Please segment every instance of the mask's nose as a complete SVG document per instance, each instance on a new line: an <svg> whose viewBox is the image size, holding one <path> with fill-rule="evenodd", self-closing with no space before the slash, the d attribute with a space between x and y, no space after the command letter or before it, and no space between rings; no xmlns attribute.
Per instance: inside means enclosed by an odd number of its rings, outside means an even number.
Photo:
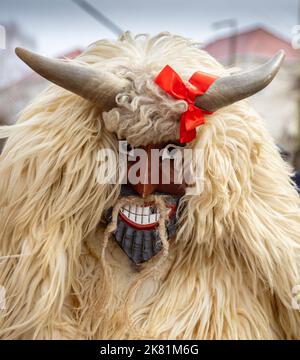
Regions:
<svg viewBox="0 0 300 360"><path fill-rule="evenodd" d="M137 184L134 184L130 183L130 178L128 175L128 179L130 184L135 191L143 198L145 198L153 193L157 189L158 185L159 184L152 184L151 182L154 177L153 174L151 177L152 171L157 171L156 169L152 169L151 166L151 150L155 148L155 146L149 145L148 145L144 147L140 147L146 152L146 157L138 161L147 161L143 164L141 164L141 169L144 169L143 173L139 174L138 173L140 180ZM128 169L128 173L130 169L133 164L129 164ZM160 165L160 163L157 167L159 172Z"/></svg>
<svg viewBox="0 0 300 360"><path fill-rule="evenodd" d="M162 156L152 158L152 150L162 150L166 144L151 145L151 144L140 148L145 152L143 157L128 162L127 175L127 179L130 186L143 198L145 198L156 191L167 194L174 195L179 195L181 196L185 194L186 185L184 181L178 184L179 183L174 180L178 178L176 175L177 171L175 168L173 159L170 163L170 167L166 166L165 160L162 160ZM138 181L130 182L131 173L130 169L137 164L138 166ZM169 178L169 182L165 183L163 180L163 174L170 171Z"/></svg>
<svg viewBox="0 0 300 360"><path fill-rule="evenodd" d="M139 183L141 184L132 185L132 186L137 193L143 198L145 198L150 195L156 190L156 186L149 184L143 184Z"/></svg>

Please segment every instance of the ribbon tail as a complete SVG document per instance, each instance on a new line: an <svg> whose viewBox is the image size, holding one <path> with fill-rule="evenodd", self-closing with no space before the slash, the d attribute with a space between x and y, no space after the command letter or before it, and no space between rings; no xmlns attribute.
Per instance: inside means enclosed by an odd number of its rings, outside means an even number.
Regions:
<svg viewBox="0 0 300 360"><path fill-rule="evenodd" d="M189 142L195 139L196 135L196 130L197 129L193 128L189 130L186 127L186 118L188 114L187 115L187 112L182 114L180 122L180 143L184 143Z"/></svg>
<svg viewBox="0 0 300 360"><path fill-rule="evenodd" d="M186 130L189 131L196 128L197 127L204 124L205 123L205 119L203 111L195 106L190 104L189 106L189 110L186 113L184 118L185 126Z"/></svg>

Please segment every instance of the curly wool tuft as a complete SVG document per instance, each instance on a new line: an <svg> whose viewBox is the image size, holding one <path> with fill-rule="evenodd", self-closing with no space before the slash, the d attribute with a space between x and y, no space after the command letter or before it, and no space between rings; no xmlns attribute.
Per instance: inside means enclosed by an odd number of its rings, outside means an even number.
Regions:
<svg viewBox="0 0 300 360"><path fill-rule="evenodd" d="M219 65L211 69L208 62L202 62L203 52L196 47L194 42L174 35L171 48L169 40L171 35L164 33L152 38L146 35L137 36L134 41L134 58L127 59L131 62L126 63L127 58L122 58L122 43L129 44L133 42L130 33L125 33L121 40L120 69L118 73L131 81L132 85L126 92L122 92L115 98L118 106L103 114L104 123L108 131L116 133L119 139L125 139L133 146L145 145L153 142L154 138L156 143L179 139L180 125L180 114L187 110L187 103L182 100L176 100L168 95L155 84L153 80L164 66L168 64L178 71L181 76L186 82L195 70L209 71L221 75L225 70ZM176 61L174 53L181 54L180 61ZM186 63L187 58L194 60ZM215 60L211 59L213 63L217 64Z"/></svg>

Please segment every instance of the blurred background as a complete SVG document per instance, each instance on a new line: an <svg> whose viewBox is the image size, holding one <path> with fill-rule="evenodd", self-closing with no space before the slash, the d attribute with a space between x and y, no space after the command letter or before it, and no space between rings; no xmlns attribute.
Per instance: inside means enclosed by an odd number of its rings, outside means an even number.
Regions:
<svg viewBox="0 0 300 360"><path fill-rule="evenodd" d="M300 49L300 0L226 0L191 0L187 1L175 0L154 0L148 1L132 0L0 0L0 124L11 124L15 122L18 112L38 93L47 86L47 82L29 70L14 54L14 47L23 46L48 56L74 58L89 44L101 38L117 38L125 29L137 33L146 33L155 34L162 31L167 31L195 39L203 44L203 48L227 67L237 66L247 70L267 60L279 49L284 49L286 53L286 60L277 78L264 90L250 99L258 111L262 115L270 132L281 149L284 156L296 169L300 169Z"/></svg>

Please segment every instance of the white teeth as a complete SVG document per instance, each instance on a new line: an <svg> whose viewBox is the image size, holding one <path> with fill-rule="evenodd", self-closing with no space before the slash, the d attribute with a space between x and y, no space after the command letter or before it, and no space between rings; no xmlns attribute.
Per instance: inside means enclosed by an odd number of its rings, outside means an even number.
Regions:
<svg viewBox="0 0 300 360"><path fill-rule="evenodd" d="M122 213L126 216L127 216L128 218L129 214L128 210L124 209L122 209Z"/></svg>
<svg viewBox="0 0 300 360"><path fill-rule="evenodd" d="M155 223L159 217L159 214L150 214L152 215L148 216L150 223Z"/></svg>
<svg viewBox="0 0 300 360"><path fill-rule="evenodd" d="M145 206L127 205L121 208L121 213L131 221L131 222L142 225L147 225L154 224L159 221L160 215L158 210L156 209L151 208L151 206ZM172 209L168 209L169 214L171 210Z"/></svg>
<svg viewBox="0 0 300 360"><path fill-rule="evenodd" d="M143 215L150 215L150 207L148 206L144 207L143 208Z"/></svg>
<svg viewBox="0 0 300 360"><path fill-rule="evenodd" d="M137 215L135 219L135 222L139 224L142 224L142 218L143 218L141 215Z"/></svg>
<svg viewBox="0 0 300 360"><path fill-rule="evenodd" d="M143 213L143 207L137 206L136 208L136 212L138 215L142 215Z"/></svg>
<svg viewBox="0 0 300 360"><path fill-rule="evenodd" d="M143 208L139 206L136 206L135 213L136 213L136 217L135 219L136 223L141 224L143 224L143 218L142 214L143 212Z"/></svg>
<svg viewBox="0 0 300 360"><path fill-rule="evenodd" d="M138 213L136 211L136 206L135 205L131 205L130 208L130 210L129 211L134 214Z"/></svg>
<svg viewBox="0 0 300 360"><path fill-rule="evenodd" d="M142 225L147 225L156 223L159 219L159 214L156 210L152 210L150 206L125 205L125 206L121 208L121 213L126 217L132 222ZM150 213L153 211L154 213Z"/></svg>

